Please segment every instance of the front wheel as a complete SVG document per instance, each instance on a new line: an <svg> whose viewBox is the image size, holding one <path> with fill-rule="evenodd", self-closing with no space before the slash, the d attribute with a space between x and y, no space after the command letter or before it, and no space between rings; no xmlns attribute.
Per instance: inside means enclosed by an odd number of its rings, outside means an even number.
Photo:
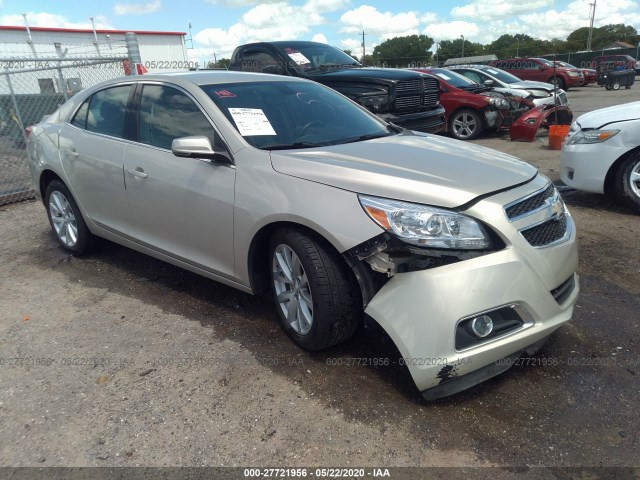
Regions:
<svg viewBox="0 0 640 480"><path fill-rule="evenodd" d="M565 85L563 79L560 77L556 76L551 78L548 82L549 83L553 85L558 89L564 89Z"/></svg>
<svg viewBox="0 0 640 480"><path fill-rule="evenodd" d="M358 287L346 264L339 255L324 241L290 229L282 229L275 233L270 241L272 286L276 305L282 326L295 343L308 350L319 350L343 342L353 335L361 322L362 314L362 303Z"/></svg>
<svg viewBox="0 0 640 480"><path fill-rule="evenodd" d="M635 209L640 212L640 153L636 153L625 160L618 170L616 181L616 191L618 199L623 203L630 207Z"/></svg>
<svg viewBox="0 0 640 480"><path fill-rule="evenodd" d="M85 223L75 200L64 183L58 180L53 180L47 187L45 197L45 205L49 221L57 240L64 248L72 253L80 255L88 252L94 244L95 238L91 233Z"/></svg>
<svg viewBox="0 0 640 480"><path fill-rule="evenodd" d="M467 109L466 109L455 112L451 117L449 123L449 131L456 139L463 140L470 140L476 138L482 130L483 126L481 117L477 112Z"/></svg>
<svg viewBox="0 0 640 480"><path fill-rule="evenodd" d="M616 82L613 83L612 88L614 90L619 90L620 88L620 83L616 81Z"/></svg>

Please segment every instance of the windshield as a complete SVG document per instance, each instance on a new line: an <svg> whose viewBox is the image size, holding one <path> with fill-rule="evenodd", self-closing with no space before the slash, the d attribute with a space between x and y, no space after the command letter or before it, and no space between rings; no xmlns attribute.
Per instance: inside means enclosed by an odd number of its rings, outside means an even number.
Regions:
<svg viewBox="0 0 640 480"><path fill-rule="evenodd" d="M550 61L546 59L542 58L537 58L534 60L537 60L544 64L545 65L549 67L553 67L554 66L553 62Z"/></svg>
<svg viewBox="0 0 640 480"><path fill-rule="evenodd" d="M307 73L322 73L332 67L363 67L360 63L352 57L340 50L334 47L325 44L309 42L280 42L278 48L294 62L298 68Z"/></svg>
<svg viewBox="0 0 640 480"><path fill-rule="evenodd" d="M575 69L578 67L575 67L575 66L562 61L556 61L555 63L560 66L567 68Z"/></svg>
<svg viewBox="0 0 640 480"><path fill-rule="evenodd" d="M510 84L523 81L521 79L505 71L498 68L492 67L486 67L479 69L482 71L503 82Z"/></svg>
<svg viewBox="0 0 640 480"><path fill-rule="evenodd" d="M478 83L464 76L453 71L447 69L432 68L423 70L428 73L435 75L451 86L464 89L465 88L473 87L477 87L480 85Z"/></svg>
<svg viewBox="0 0 640 480"><path fill-rule="evenodd" d="M205 85L201 87L246 141L254 147L267 150L302 148L341 144L392 135L393 129L349 100L332 90L317 83L296 81L278 81L276 82L257 82Z"/></svg>

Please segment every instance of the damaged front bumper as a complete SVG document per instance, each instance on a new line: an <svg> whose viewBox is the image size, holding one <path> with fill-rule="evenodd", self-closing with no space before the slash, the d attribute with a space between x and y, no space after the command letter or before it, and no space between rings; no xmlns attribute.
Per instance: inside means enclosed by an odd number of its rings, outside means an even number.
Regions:
<svg viewBox="0 0 640 480"><path fill-rule="evenodd" d="M555 124L562 125L570 125L573 118L572 110L566 105L553 105L545 104L534 108L525 113L518 118L509 129L509 133L511 141L522 141L533 142L541 128L548 129L549 125Z"/></svg>
<svg viewBox="0 0 640 480"><path fill-rule="evenodd" d="M417 387L429 400L461 391L507 370L514 356L518 357L525 352L532 353L542 341L562 325L570 320L579 291L576 269L578 261L573 220L566 209L566 234L560 241L541 247L533 247L521 232L544 220L547 211L509 219L505 216L505 207L513 197L513 192L506 192L481 201L464 212L477 217L482 215L501 235L505 245L501 249L478 256L423 269L417 268L402 272L393 272L391 263L366 261L378 272L389 271L389 277L366 302L365 313L382 327L396 345ZM490 336L468 342L467 322L484 315L491 316L497 328L501 321L506 326ZM540 185L538 192L551 188ZM530 186L523 186L520 191L530 190Z"/></svg>

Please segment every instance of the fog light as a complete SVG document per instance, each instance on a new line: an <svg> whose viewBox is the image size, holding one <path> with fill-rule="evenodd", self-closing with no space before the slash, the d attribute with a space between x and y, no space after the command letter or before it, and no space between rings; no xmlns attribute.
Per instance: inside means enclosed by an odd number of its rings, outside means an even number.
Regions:
<svg viewBox="0 0 640 480"><path fill-rule="evenodd" d="M488 336L493 330L493 322L491 318L487 315L481 315L481 316L474 318L471 323L471 328L474 334L478 337L482 338Z"/></svg>
<svg viewBox="0 0 640 480"><path fill-rule="evenodd" d="M573 180L574 178L574 169L568 169L568 173L567 175L570 180Z"/></svg>

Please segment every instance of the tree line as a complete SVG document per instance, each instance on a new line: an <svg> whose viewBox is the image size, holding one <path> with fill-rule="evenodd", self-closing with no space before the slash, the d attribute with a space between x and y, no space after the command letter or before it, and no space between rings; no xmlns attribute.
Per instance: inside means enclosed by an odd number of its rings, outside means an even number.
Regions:
<svg viewBox="0 0 640 480"><path fill-rule="evenodd" d="M362 61L367 65L385 65L391 67L402 67L417 64L427 64L440 63L450 58L454 58L494 54L499 58L507 58L545 55L550 54L582 51L586 50L589 27L582 27L572 32L565 40L559 39L546 40L535 38L525 34L505 34L488 44L472 42L461 37L453 40L443 40L436 43L434 39L426 35L416 35L397 37L387 40L376 46L371 54L366 56ZM592 29L591 51L600 50L620 41L636 46L640 40L640 36L634 27L621 24L612 24Z"/></svg>

